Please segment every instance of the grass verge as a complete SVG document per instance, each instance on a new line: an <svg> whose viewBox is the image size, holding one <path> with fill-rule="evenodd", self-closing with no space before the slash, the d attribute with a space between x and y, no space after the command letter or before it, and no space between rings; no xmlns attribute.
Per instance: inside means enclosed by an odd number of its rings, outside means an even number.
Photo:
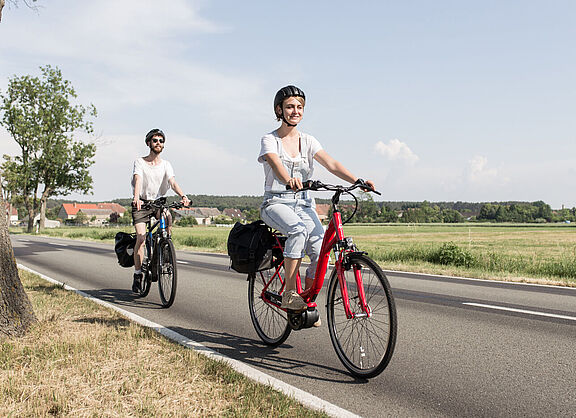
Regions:
<svg viewBox="0 0 576 418"><path fill-rule="evenodd" d="M116 312L96 304L25 271L20 271L20 276L39 320L24 337L0 341L0 416L278 416L326 416L305 408L294 400L268 387L254 382L221 363L201 356L194 351L175 344L151 330L131 322Z"/></svg>

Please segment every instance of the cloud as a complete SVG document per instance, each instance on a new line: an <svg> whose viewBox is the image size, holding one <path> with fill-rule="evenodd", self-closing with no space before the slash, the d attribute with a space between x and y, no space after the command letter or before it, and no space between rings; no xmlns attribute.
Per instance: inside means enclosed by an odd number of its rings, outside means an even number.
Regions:
<svg viewBox="0 0 576 418"><path fill-rule="evenodd" d="M493 185L507 179L502 178L497 168L488 168L488 161L486 157L477 155L468 161L468 165L466 171L466 177L469 182L481 186Z"/></svg>
<svg viewBox="0 0 576 418"><path fill-rule="evenodd" d="M167 113L186 108L200 117L241 121L247 118L262 120L261 114L245 107L239 108L231 98L230 92L250 103L257 109L264 108L262 79L256 74L232 72L227 68L217 68L203 59L207 36L230 32L234 29L202 16L202 0L175 0L159 5L158 1L144 0L103 0L96 2L68 2L67 7L48 7L41 9L40 17L26 24L15 21L7 35L11 42L0 44L0 66L20 62L22 67L9 70L19 73L30 72L30 67L35 68L34 75L39 75L38 65L55 64L62 70L65 78L71 80L81 99L88 98L99 110L140 114L145 107L165 108Z"/></svg>
<svg viewBox="0 0 576 418"><path fill-rule="evenodd" d="M383 141L379 141L375 144L374 149L379 153L385 157L390 160L396 160L403 161L407 163L412 165L419 161L419 157L404 143L397 139L392 139L386 145Z"/></svg>

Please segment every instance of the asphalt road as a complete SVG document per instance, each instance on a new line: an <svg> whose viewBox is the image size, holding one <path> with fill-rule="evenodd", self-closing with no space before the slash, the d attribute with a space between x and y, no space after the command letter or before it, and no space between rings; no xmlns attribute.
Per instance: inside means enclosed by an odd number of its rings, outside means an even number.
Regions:
<svg viewBox="0 0 576 418"><path fill-rule="evenodd" d="M334 353L326 326L294 332L282 346L272 349L261 344L251 323L247 303L247 283L243 276L228 269L228 257L179 251L179 280L176 301L170 309L161 309L156 283L147 298L137 298L130 291L132 271L117 265L112 245L16 234L12 240L17 261L35 270L172 329L196 341L362 416L395 416L418 417L443 416L506 417L576 417L576 289L525 285L401 273L388 273L394 291L399 317L397 346L390 365L380 376L370 380L356 380L349 375ZM319 296L319 305L323 309L325 293ZM324 309L320 316L326 325Z"/></svg>

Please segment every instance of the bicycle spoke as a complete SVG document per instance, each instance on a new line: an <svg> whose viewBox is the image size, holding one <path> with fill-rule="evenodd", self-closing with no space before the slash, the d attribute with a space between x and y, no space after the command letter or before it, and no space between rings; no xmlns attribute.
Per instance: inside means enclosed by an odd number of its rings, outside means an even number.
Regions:
<svg viewBox="0 0 576 418"><path fill-rule="evenodd" d="M328 292L329 304L328 315L329 331L338 356L345 366L355 375L365 377L371 377L381 372L389 362L394 347L396 331L395 312L392 299L388 297L390 290L384 275L374 263L364 256L355 255L351 264L356 268L344 271L344 275L348 292L348 301L350 310L353 316L349 320L346 316L345 309L336 272L334 272ZM369 316L364 312L357 286L355 273L360 277L364 290Z"/></svg>
<svg viewBox="0 0 576 418"><path fill-rule="evenodd" d="M277 294L281 290L283 285L281 275L276 273L275 269L269 269L249 278L249 306L252 321L256 331L260 337L266 344L274 346L281 344L288 336L291 330L289 327L286 313L275 305L265 301L262 297L264 289L271 294Z"/></svg>

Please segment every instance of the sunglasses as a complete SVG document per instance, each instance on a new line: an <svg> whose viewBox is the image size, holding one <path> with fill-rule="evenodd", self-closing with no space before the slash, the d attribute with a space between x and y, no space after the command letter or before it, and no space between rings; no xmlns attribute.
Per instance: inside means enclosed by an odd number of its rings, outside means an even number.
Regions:
<svg viewBox="0 0 576 418"><path fill-rule="evenodd" d="M156 143L159 142L163 144L165 143L165 139L163 138L152 138L151 141L152 143Z"/></svg>

